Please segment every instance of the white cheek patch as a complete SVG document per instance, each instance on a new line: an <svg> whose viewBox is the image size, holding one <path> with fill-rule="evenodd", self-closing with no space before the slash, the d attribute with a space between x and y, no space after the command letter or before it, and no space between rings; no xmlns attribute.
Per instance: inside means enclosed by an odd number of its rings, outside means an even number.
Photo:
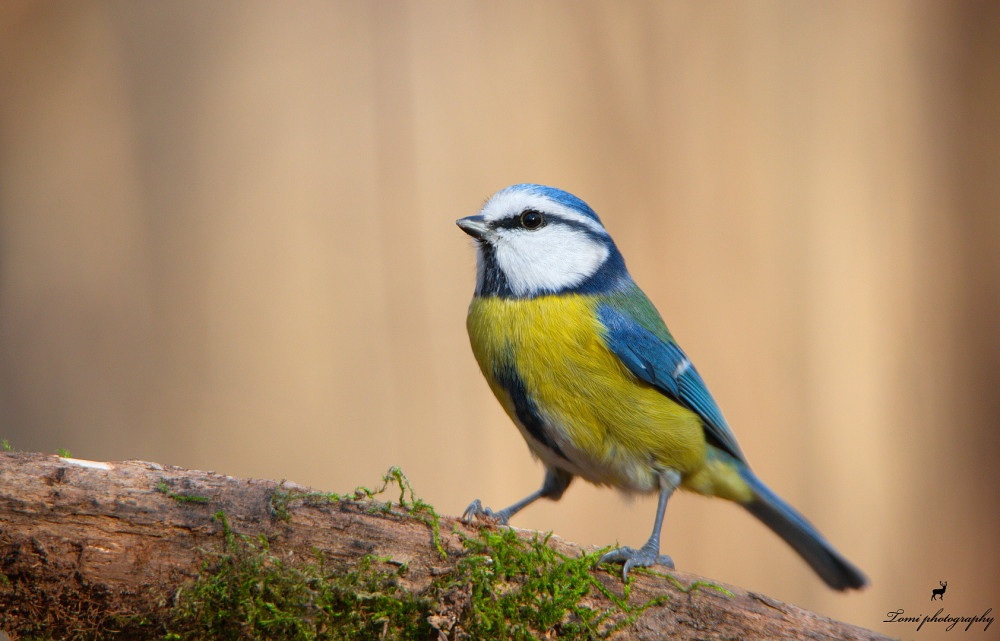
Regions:
<svg viewBox="0 0 1000 641"><path fill-rule="evenodd" d="M546 291L555 292L577 286L596 273L610 254L606 245L580 230L562 226L556 222L536 231L515 229L501 231L495 245L497 263L504 273L515 296L526 296Z"/></svg>

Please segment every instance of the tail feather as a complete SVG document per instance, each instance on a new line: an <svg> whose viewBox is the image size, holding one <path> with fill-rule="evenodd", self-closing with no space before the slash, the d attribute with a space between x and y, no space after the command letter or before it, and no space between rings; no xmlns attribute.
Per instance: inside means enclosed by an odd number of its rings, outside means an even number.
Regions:
<svg viewBox="0 0 1000 641"><path fill-rule="evenodd" d="M846 559L827 542L812 524L787 503L772 491L747 468L741 468L740 474L753 490L756 498L743 506L751 513L771 529L794 549L830 587L837 590L856 589L867 585L867 580L863 573Z"/></svg>

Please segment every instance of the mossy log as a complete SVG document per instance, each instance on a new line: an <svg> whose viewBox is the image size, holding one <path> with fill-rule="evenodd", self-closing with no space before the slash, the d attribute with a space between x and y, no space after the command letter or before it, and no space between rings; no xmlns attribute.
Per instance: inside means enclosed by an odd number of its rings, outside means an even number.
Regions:
<svg viewBox="0 0 1000 641"><path fill-rule="evenodd" d="M482 609L472 602L476 594L453 581L446 591L441 581L477 551L467 542L483 533L447 516L438 517L426 506L407 496L401 482L399 502L381 503L363 489L346 497L324 494L287 482L244 479L138 461L97 463L34 453L1 452L0 457L0 629L11 635L62 638L159 638L170 635L187 588L213 571L228 537L261 542L271 559L299 559L347 569L375 562L396 570L382 574L399 594L424 595L417 635L438 640L476 638L466 619ZM601 632L622 639L813 639L870 640L887 638L733 586L713 586L704 578L683 572L670 572L672 578L634 571L627 596L618 573L590 567L585 571L592 587L579 596L584 608L565 615L567 620L583 612L611 612L623 603L648 605L631 616L605 620ZM592 552L550 536L543 544L570 559ZM569 620L531 633L558 638ZM539 541L535 532L516 531L518 537ZM172 638L200 635L182 627ZM245 628L224 637L252 638ZM309 628L321 639L325 628ZM515 575L498 592L509 591Z"/></svg>

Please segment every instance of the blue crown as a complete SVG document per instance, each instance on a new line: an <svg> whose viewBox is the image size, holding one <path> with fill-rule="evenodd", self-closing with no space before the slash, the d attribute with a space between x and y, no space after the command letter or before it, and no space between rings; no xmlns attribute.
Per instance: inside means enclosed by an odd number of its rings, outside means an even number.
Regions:
<svg viewBox="0 0 1000 641"><path fill-rule="evenodd" d="M546 197L560 204L570 208L586 216L603 225L595 211L584 201L576 196L563 190L543 185L527 183L523 183L510 186L504 191L520 191L529 192Z"/></svg>

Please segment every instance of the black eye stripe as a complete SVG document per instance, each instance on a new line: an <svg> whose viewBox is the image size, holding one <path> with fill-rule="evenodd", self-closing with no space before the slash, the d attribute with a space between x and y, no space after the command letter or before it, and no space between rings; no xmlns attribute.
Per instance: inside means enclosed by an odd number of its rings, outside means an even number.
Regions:
<svg viewBox="0 0 1000 641"><path fill-rule="evenodd" d="M557 225L581 231L585 233L592 238L597 239L606 239L608 235L596 233L590 226L578 221L566 219L556 214L539 212L544 214L546 225ZM536 210L524 210L508 217L491 222L490 225L495 229L524 229L521 220L522 215L528 211L538 211Z"/></svg>
<svg viewBox="0 0 1000 641"><path fill-rule="evenodd" d="M559 217L558 215L545 213L534 209L528 209L518 213L492 222L491 225L496 229L523 229L522 217L529 212L536 212L541 215L547 224L560 224L571 227L577 227L586 229L586 227L578 223Z"/></svg>
<svg viewBox="0 0 1000 641"><path fill-rule="evenodd" d="M498 220L492 223L492 226L497 229L523 229L521 221L523 214L529 211L535 211L533 210L525 210L525 212L520 212L511 216ZM557 217L549 216L550 219L554 219Z"/></svg>

